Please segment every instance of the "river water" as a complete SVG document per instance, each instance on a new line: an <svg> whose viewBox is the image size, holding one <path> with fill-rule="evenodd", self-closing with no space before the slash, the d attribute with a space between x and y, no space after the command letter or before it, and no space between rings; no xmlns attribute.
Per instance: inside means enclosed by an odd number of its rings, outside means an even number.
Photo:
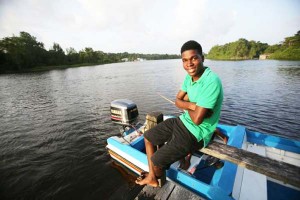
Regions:
<svg viewBox="0 0 300 200"><path fill-rule="evenodd" d="M130 190L134 185L131 180L126 179L112 164L110 157L106 153L105 145L107 137L119 134L119 127L110 122L110 102L116 99L125 98L132 100L137 104L142 122L145 118L146 114L152 111L160 111L166 114L178 115L180 111L173 105L159 96L158 93L171 99L175 98L185 74L180 60L163 60L157 61L133 62L74 68L35 73L0 75L0 199L107 199L123 188ZM243 125L252 130L293 138L300 140L300 94L300 62L292 61L255 60L247 61L214 61L206 60L205 64L218 74L223 82L224 92L224 100L220 122L233 125Z"/></svg>

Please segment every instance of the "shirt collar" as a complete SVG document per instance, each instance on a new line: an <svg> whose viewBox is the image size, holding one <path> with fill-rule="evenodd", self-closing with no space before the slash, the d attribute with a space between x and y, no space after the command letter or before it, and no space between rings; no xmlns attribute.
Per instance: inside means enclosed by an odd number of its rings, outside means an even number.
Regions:
<svg viewBox="0 0 300 200"><path fill-rule="evenodd" d="M204 69L205 69L203 73L200 78L196 81L193 81L191 76L189 76L191 84L192 85L197 84L195 83L199 83L205 78L203 77L207 76L208 72L209 74L210 68L209 67L205 67L204 65Z"/></svg>

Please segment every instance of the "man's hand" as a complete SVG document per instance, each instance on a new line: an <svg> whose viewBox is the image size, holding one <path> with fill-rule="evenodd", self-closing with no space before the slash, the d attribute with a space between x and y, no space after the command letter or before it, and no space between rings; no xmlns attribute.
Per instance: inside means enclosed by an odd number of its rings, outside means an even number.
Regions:
<svg viewBox="0 0 300 200"><path fill-rule="evenodd" d="M195 110L196 106L196 104L189 101L189 100L188 96L186 92L180 90L177 95L176 98L175 105L179 108L183 110Z"/></svg>
<svg viewBox="0 0 300 200"><path fill-rule="evenodd" d="M180 90L177 95L175 105L179 108L185 110L187 110L193 122L197 125L201 124L205 118L207 118L211 117L213 113L212 110L198 106L194 103L190 102L188 96L186 92ZM187 100L189 101L186 101Z"/></svg>

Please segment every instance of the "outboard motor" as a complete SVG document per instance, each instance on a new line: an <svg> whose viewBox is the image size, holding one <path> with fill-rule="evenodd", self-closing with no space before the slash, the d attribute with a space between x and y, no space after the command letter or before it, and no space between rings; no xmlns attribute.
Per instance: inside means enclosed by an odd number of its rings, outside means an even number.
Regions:
<svg viewBox="0 0 300 200"><path fill-rule="evenodd" d="M123 127L130 126L135 122L138 116L138 110L136 104L130 100L124 99L119 99L111 102L111 116L112 122L121 125L123 125Z"/></svg>

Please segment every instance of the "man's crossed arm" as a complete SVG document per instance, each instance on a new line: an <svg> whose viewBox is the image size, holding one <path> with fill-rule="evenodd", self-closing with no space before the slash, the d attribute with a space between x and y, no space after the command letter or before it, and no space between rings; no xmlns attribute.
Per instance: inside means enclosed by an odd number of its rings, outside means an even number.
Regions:
<svg viewBox="0 0 300 200"><path fill-rule="evenodd" d="M196 105L196 103L192 102L190 102L188 97L187 93L181 90L177 93L175 104L178 108L185 110L187 110L193 122L197 125L201 124L205 118L209 118L212 114L212 111L213 110L202 107Z"/></svg>

